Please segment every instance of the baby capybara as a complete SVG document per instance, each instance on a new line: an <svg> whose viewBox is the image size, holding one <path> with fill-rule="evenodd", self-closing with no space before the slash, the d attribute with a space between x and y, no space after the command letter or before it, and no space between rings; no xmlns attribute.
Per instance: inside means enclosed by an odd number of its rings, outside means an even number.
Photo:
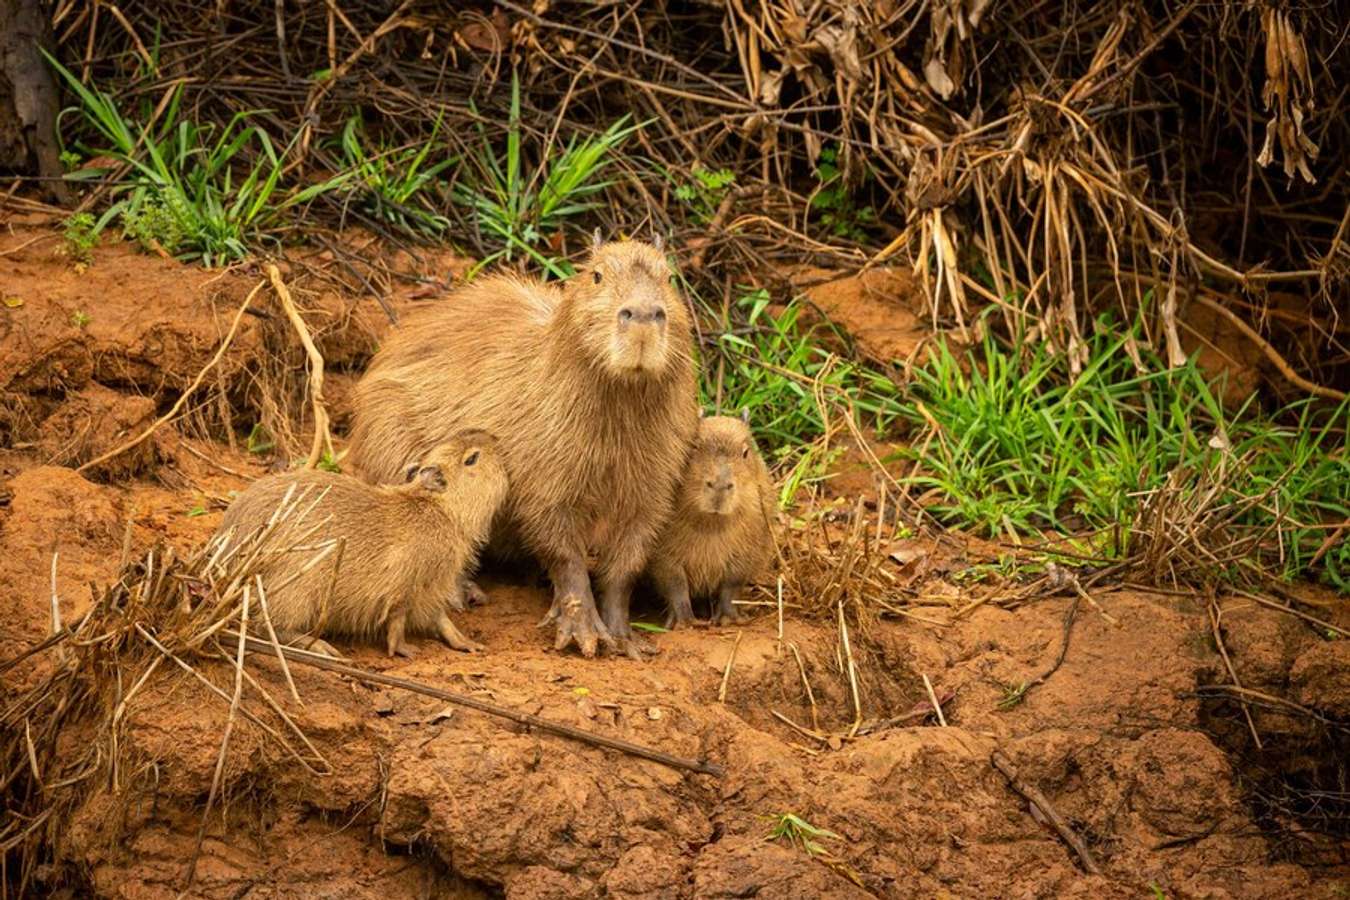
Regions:
<svg viewBox="0 0 1350 900"><path fill-rule="evenodd" d="M676 497L673 513L654 549L648 568L649 578L668 604L667 627L674 627L694 621L691 597L713 596L713 622L737 622L741 617L733 605L745 583L763 569L773 552L771 528L774 517L774 492L769 474L743 418L719 416L701 419L696 441Z"/></svg>
<svg viewBox="0 0 1350 900"><path fill-rule="evenodd" d="M250 541L276 517L281 523L263 537L258 567L266 593L267 612L281 642L304 644L304 637L343 635L369 640L383 634L388 654L413 655L404 634L436 634L452 648L467 651L483 649L454 627L446 607L463 608L461 584L489 533L491 522L507 493L507 475L496 440L482 431L465 431L434 447L405 471L403 484L374 486L351 476L306 470L263 477L243 492L228 509L213 540L227 543L226 552L252 553ZM319 565L305 566L326 546L344 540L337 578L332 570L339 554L332 551ZM314 638L309 645L336 656L328 644ZM261 626L261 610L252 617Z"/></svg>
<svg viewBox="0 0 1350 900"><path fill-rule="evenodd" d="M458 428L483 428L498 435L511 487L492 539L494 547L521 544L542 562L553 584L554 600L544 622L555 622L558 650L574 641L585 656L593 656L599 641L636 657L628 615L631 591L667 513L698 422L689 312L674 289L666 258L651 244L625 241L597 245L579 272L562 283L546 283L502 273L464 287L445 301L415 314L380 348L355 392L350 458L364 477L381 483L396 480L406 464ZM595 552L604 616L598 615L588 573L587 550Z"/></svg>

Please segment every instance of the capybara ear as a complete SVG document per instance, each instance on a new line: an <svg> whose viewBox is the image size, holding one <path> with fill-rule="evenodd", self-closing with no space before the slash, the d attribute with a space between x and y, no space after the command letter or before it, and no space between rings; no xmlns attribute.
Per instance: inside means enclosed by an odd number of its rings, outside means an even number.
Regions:
<svg viewBox="0 0 1350 900"><path fill-rule="evenodd" d="M750 413L748 407L744 407L741 409L740 416L741 420L748 426L750 422Z"/></svg>
<svg viewBox="0 0 1350 900"><path fill-rule="evenodd" d="M664 236L658 232L653 234L652 243L653 247L659 252L664 252Z"/></svg>
<svg viewBox="0 0 1350 900"><path fill-rule="evenodd" d="M406 468L405 479L405 483L410 483L417 476L420 466L415 463Z"/></svg>
<svg viewBox="0 0 1350 900"><path fill-rule="evenodd" d="M447 483L444 475L440 467L435 465L418 468L417 476L422 487L433 492L444 492L447 488Z"/></svg>
<svg viewBox="0 0 1350 900"><path fill-rule="evenodd" d="M601 230L598 226L594 231L592 237L592 250L595 250L599 248L603 242L603 239Z"/></svg>

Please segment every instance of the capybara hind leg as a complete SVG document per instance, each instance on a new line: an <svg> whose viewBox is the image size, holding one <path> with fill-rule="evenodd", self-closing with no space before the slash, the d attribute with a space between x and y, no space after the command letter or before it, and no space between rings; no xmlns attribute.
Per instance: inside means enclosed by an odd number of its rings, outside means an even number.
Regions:
<svg viewBox="0 0 1350 900"><path fill-rule="evenodd" d="M453 649L468 652L478 652L484 650L484 646L468 638L459 631L446 613L442 612L437 619L436 624L437 631L442 640Z"/></svg>
<svg viewBox="0 0 1350 900"><path fill-rule="evenodd" d="M637 636L632 630L629 615L629 607L633 582L633 577L620 577L606 582L602 594L602 616L606 626L615 640L615 651L637 661L642 661L645 653L655 653L655 647L648 641Z"/></svg>
<svg viewBox="0 0 1350 900"><path fill-rule="evenodd" d="M407 623L407 615L396 613L391 615L387 626L386 635L387 654L391 657L396 655L406 658L413 658L417 653L405 639Z"/></svg>
<svg viewBox="0 0 1350 900"><path fill-rule="evenodd" d="M717 602L713 614L713 623L720 625L744 622L747 617L736 608L735 601L740 595L743 585L738 582L723 583L719 590Z"/></svg>
<svg viewBox="0 0 1350 900"><path fill-rule="evenodd" d="M552 623L556 623L555 650L561 651L574 642L584 657L593 659L600 641L609 647L615 647L615 639L607 629L596 608L585 563L580 554L572 554L564 561L549 566L549 575L553 585L554 594L552 606L540 623L540 627Z"/></svg>
<svg viewBox="0 0 1350 900"><path fill-rule="evenodd" d="M683 626L691 626L697 621L693 613L687 578L681 569L659 572L654 579L657 590L667 604L667 613L664 624L667 629L673 629Z"/></svg>
<svg viewBox="0 0 1350 900"><path fill-rule="evenodd" d="M345 659L342 655L324 640L304 633L277 629L277 640L282 644L291 646L317 654L329 656L336 659Z"/></svg>
<svg viewBox="0 0 1350 900"><path fill-rule="evenodd" d="M469 607L486 605L489 601L489 595L473 580L466 577L463 580L463 597Z"/></svg>

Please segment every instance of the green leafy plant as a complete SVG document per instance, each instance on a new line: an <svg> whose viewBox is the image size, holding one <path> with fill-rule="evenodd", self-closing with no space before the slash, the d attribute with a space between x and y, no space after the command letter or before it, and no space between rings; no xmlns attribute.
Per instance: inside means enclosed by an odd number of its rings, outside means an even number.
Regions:
<svg viewBox="0 0 1350 900"><path fill-rule="evenodd" d="M735 174L729 169L725 168L714 170L696 165L691 172L693 177L691 181L677 182L674 192L675 198L686 204L692 210L695 221L705 224L713 218L722 201L735 182ZM667 173L667 177L674 181L673 177Z"/></svg>
<svg viewBox="0 0 1350 900"><path fill-rule="evenodd" d="M817 827L794 813L783 813L773 817L771 827L767 837L771 840L786 840L791 844L802 849L810 856L829 855L828 849L819 842L825 840L842 840L841 836L829 830Z"/></svg>
<svg viewBox="0 0 1350 900"><path fill-rule="evenodd" d="M170 96L154 126L133 124L109 95L83 83L44 51L45 57L80 101L76 109L101 146L76 145L84 157L107 156L126 164L129 174L112 192L117 199L96 223L96 231L119 219L127 235L150 247L156 245L186 260L198 260L209 267L248 256L250 244L260 240L281 210L333 188L348 176L344 175L282 198L277 190L282 171L281 158L265 130L249 121L251 113L239 112L222 130L183 118L181 85ZM78 181L107 175L103 169L78 169L65 177ZM149 120L154 113L144 108L143 117Z"/></svg>
<svg viewBox="0 0 1350 900"><path fill-rule="evenodd" d="M442 183L441 174L459 161L451 155L429 163L432 149L444 146L437 141L441 125L439 116L430 136L418 146L390 147L373 146L366 135L360 115L354 115L345 123L338 142L344 166L352 175L345 187L360 194L363 207L374 217L414 237L440 237L450 226L450 221L433 209L434 191Z"/></svg>
<svg viewBox="0 0 1350 900"><path fill-rule="evenodd" d="M574 135L557 155L541 161L532 177L525 177L525 138L521 121L519 81L513 77L511 104L504 158L500 156L480 125L479 149L468 156L466 171L451 193L455 201L471 209L480 231L499 247L477 265L475 272L501 258L511 259L520 254L530 256L556 278L572 274L570 266L543 253L546 238L574 224L580 216L598 207L598 194L613 183L602 178L623 142L641 125L630 125L626 115L598 135L581 138Z"/></svg>
<svg viewBox="0 0 1350 900"><path fill-rule="evenodd" d="M75 213L66 220L63 236L66 253L73 261L87 265L92 261L92 250L99 242L99 230L95 218L89 213Z"/></svg>
<svg viewBox="0 0 1350 900"><path fill-rule="evenodd" d="M259 455L274 449L274 443L270 435L260 423L254 423L246 439L245 446L249 453Z"/></svg>
<svg viewBox="0 0 1350 900"><path fill-rule="evenodd" d="M1326 523L1350 520L1350 460L1343 449L1350 420L1350 402L1332 409L1308 399L1267 414L1250 401L1237 411L1225 411L1213 386L1193 362L1171 369L1145 353L1146 374L1139 374L1124 347L1132 333L1104 319L1090 340L1088 363L1077 376L1065 377L1064 362L1039 344L1003 346L990 336L961 359L941 343L927 364L918 368L899 410L922 434L903 455L921 464L912 483L937 497L928 510L949 525L978 528L992 535L1097 534L1091 555L1119 556L1144 494L1162 486L1172 472L1215 473L1242 460L1247 467L1239 483L1226 486L1227 497L1266 497L1249 506L1235 524L1257 527L1279 524L1278 562L1287 578L1307 573L1326 537ZM1350 583L1350 547L1328 547L1319 558L1324 576L1339 587Z"/></svg>
<svg viewBox="0 0 1350 900"><path fill-rule="evenodd" d="M861 243L865 242L868 236L865 229L876 222L875 210L870 206L858 206L853 194L844 183L842 172L838 166L838 147L830 146L822 149L815 165L815 174L818 184L810 199L810 208L818 214L818 220L832 235Z"/></svg>
<svg viewBox="0 0 1350 900"><path fill-rule="evenodd" d="M316 468L322 471L338 474L342 472L339 464L328 451L324 451L320 457L316 464Z"/></svg>
<svg viewBox="0 0 1350 900"><path fill-rule="evenodd" d="M84 329L91 321L91 317L83 311L77 310L71 314L70 320L73 326L80 329Z"/></svg>

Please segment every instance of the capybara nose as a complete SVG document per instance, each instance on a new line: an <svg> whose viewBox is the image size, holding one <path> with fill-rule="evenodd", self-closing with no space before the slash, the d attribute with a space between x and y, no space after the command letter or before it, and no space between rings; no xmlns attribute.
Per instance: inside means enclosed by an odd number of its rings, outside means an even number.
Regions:
<svg viewBox="0 0 1350 900"><path fill-rule="evenodd" d="M666 312L663 306L642 306L630 305L620 309L618 315L619 323L624 324L663 324L666 319Z"/></svg>

